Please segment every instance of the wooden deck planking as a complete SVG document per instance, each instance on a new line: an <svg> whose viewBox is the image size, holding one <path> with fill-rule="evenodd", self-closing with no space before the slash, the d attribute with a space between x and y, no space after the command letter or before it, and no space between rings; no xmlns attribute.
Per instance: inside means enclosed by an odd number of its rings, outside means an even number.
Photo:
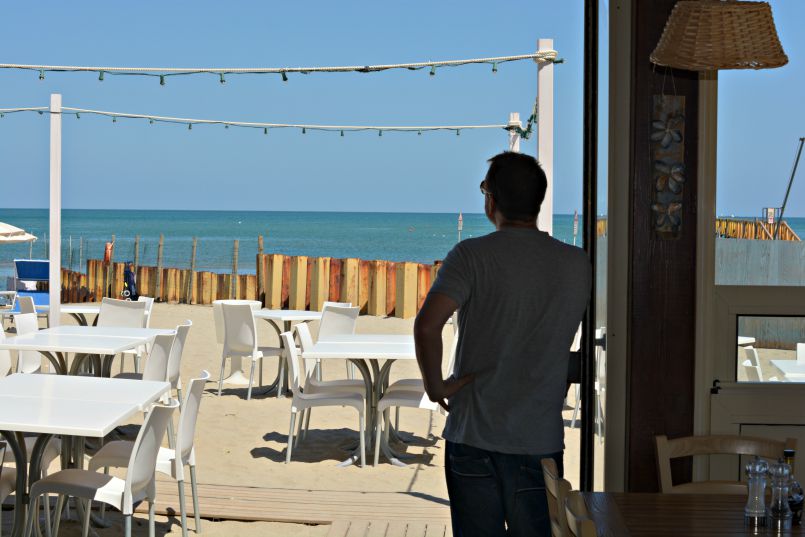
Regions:
<svg viewBox="0 0 805 537"><path fill-rule="evenodd" d="M453 534L445 523L414 521L410 522L377 520L336 520L331 526L326 537L449 537Z"/></svg>
<svg viewBox="0 0 805 537"><path fill-rule="evenodd" d="M353 491L332 491L265 488L199 484L199 506L202 518L228 520L326 524L345 520L356 524L360 522L371 528L370 521L377 520L371 534L363 533L361 537L372 536L380 523L391 524L417 522L408 532L399 535L432 535L445 536L444 531L439 532L438 528L446 528L450 520L449 506L437 500L431 500L404 493L373 493ZM179 515L178 489L175 482L160 479L157 483L156 509L158 514ZM189 518L193 516L192 500L189 483L186 483L186 503ZM147 512L147 505L141 503L137 512ZM389 537L397 533L384 533L380 534Z"/></svg>

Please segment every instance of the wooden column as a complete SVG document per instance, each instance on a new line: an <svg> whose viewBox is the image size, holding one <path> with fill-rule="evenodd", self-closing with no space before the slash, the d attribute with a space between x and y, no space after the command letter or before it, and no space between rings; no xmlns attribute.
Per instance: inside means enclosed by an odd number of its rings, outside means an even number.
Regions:
<svg viewBox="0 0 805 537"><path fill-rule="evenodd" d="M626 486L629 491L658 491L654 435L661 434L675 437L693 434L694 412L695 325L696 313L696 240L697 158L698 133L697 129L699 82L696 73L652 65L648 58L660 37L675 0L634 0L631 22L633 61L631 83L631 155L629 195L630 210L627 336L627 350ZM682 188L681 206L676 213L681 223L674 237L657 231L656 189L658 184L655 148L651 142L653 122L657 121L656 97L661 95L684 97L684 123L681 128L685 179ZM690 479L691 461L680 460L674 471L676 479Z"/></svg>
<svg viewBox="0 0 805 537"><path fill-rule="evenodd" d="M415 263L405 262L397 263L396 272L396 295L395 316L399 318L410 318L416 316L417 306L417 291L418 265Z"/></svg>
<svg viewBox="0 0 805 537"><path fill-rule="evenodd" d="M359 306L359 298L358 294L359 288L359 260L355 258L343 259L340 299L343 302L350 302L354 306Z"/></svg>
<svg viewBox="0 0 805 537"><path fill-rule="evenodd" d="M368 314L375 316L386 316L386 279L387 263L384 261L371 261L369 273L369 289Z"/></svg>
<svg viewBox="0 0 805 537"><path fill-rule="evenodd" d="M330 258L325 257L323 258L314 258L312 268L310 279L311 280L310 307L311 311L321 311L323 307L323 303L328 300L329 290Z"/></svg>
<svg viewBox="0 0 805 537"><path fill-rule="evenodd" d="M282 281L284 256L277 254L267 254L268 261L265 279L266 283L265 296L266 294L265 303L266 307L270 309L279 309L282 305Z"/></svg>
<svg viewBox="0 0 805 537"><path fill-rule="evenodd" d="M305 310L306 289L307 275L307 262L308 258L305 256L296 256L291 258L291 279L289 289L289 309Z"/></svg>

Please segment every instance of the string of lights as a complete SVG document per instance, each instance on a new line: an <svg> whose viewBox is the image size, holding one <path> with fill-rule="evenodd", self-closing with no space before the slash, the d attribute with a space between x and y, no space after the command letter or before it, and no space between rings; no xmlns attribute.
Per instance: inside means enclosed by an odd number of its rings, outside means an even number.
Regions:
<svg viewBox="0 0 805 537"><path fill-rule="evenodd" d="M429 75L435 76L438 68L456 67L477 64L491 65L493 74L498 71L498 66L505 63L527 60L532 60L537 63L562 63L563 59L558 59L556 50L543 50L528 54L456 60L430 61L410 63L368 65L309 67L200 68L136 67L106 66L77 66L0 63L0 69L36 71L40 80L45 80L45 72L86 72L97 73L99 81L103 81L105 75L158 77L161 85L165 85L167 77L191 75L214 75L222 85L226 83L226 75L262 75L267 74L279 75L283 81L288 82L288 74L337 73L353 72L358 73L368 73L402 69L416 71L429 68Z"/></svg>
<svg viewBox="0 0 805 537"><path fill-rule="evenodd" d="M296 129L305 134L310 131L338 132L342 137L347 132L375 131L380 137L385 132L408 132L420 135L424 132L443 131L454 132L458 137L463 130L497 129L514 130L526 139L532 130L532 124L536 119L536 113L532 114L525 129L504 124L429 125L415 126L387 125L337 125L294 123L275 123L177 117L109 111L69 107L63 107L61 115L73 115L77 119L81 119L82 115L100 116L110 118L114 124L120 119L145 120L150 124L163 123L186 125L188 130L192 130L194 126L222 126L226 129L239 128L260 129L265 134L274 129ZM0 108L0 118L12 113L31 112L41 114L52 113L48 107L20 107L16 108Z"/></svg>

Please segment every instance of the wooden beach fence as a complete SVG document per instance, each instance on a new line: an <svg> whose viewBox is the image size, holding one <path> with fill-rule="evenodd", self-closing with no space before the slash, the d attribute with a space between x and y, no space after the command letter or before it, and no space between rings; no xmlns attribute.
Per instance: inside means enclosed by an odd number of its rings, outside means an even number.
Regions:
<svg viewBox="0 0 805 537"><path fill-rule="evenodd" d="M418 312L437 273L439 264L424 264L378 260L344 259L324 257L288 256L282 254L262 253L256 257L257 274L218 273L158 266L136 266L136 274L139 293L167 303L212 304L213 300L235 298L261 301L265 307L275 309L300 309L321 310L325 301L349 302L360 307L362 314L411 318ZM62 300L66 302L98 302L103 296L121 297L125 264L116 262L106 263L98 259L88 259L85 273L62 269Z"/></svg>

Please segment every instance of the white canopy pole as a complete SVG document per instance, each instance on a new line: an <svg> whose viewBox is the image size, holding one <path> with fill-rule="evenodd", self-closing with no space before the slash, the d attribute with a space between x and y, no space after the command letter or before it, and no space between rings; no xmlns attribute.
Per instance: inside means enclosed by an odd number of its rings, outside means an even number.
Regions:
<svg viewBox="0 0 805 537"><path fill-rule="evenodd" d="M509 151L520 153L520 135L518 131L512 129L508 131L509 137ZM507 126L521 128L521 124L520 117L518 112L512 112L509 116L509 120Z"/></svg>
<svg viewBox="0 0 805 537"><path fill-rule="evenodd" d="M49 296L50 300L49 319L49 327L59 326L60 317L61 285L61 170L62 160L61 156L62 108L62 96L58 94L52 94L50 104L50 183L49 226L50 237L49 250Z"/></svg>
<svg viewBox="0 0 805 537"><path fill-rule="evenodd" d="M552 235L553 227L553 142L554 108L554 84L553 80L554 64L550 62L538 63L537 114L537 157L547 177L547 189L545 198L538 217L538 228ZM553 50L553 39L538 39L538 51L547 50Z"/></svg>

